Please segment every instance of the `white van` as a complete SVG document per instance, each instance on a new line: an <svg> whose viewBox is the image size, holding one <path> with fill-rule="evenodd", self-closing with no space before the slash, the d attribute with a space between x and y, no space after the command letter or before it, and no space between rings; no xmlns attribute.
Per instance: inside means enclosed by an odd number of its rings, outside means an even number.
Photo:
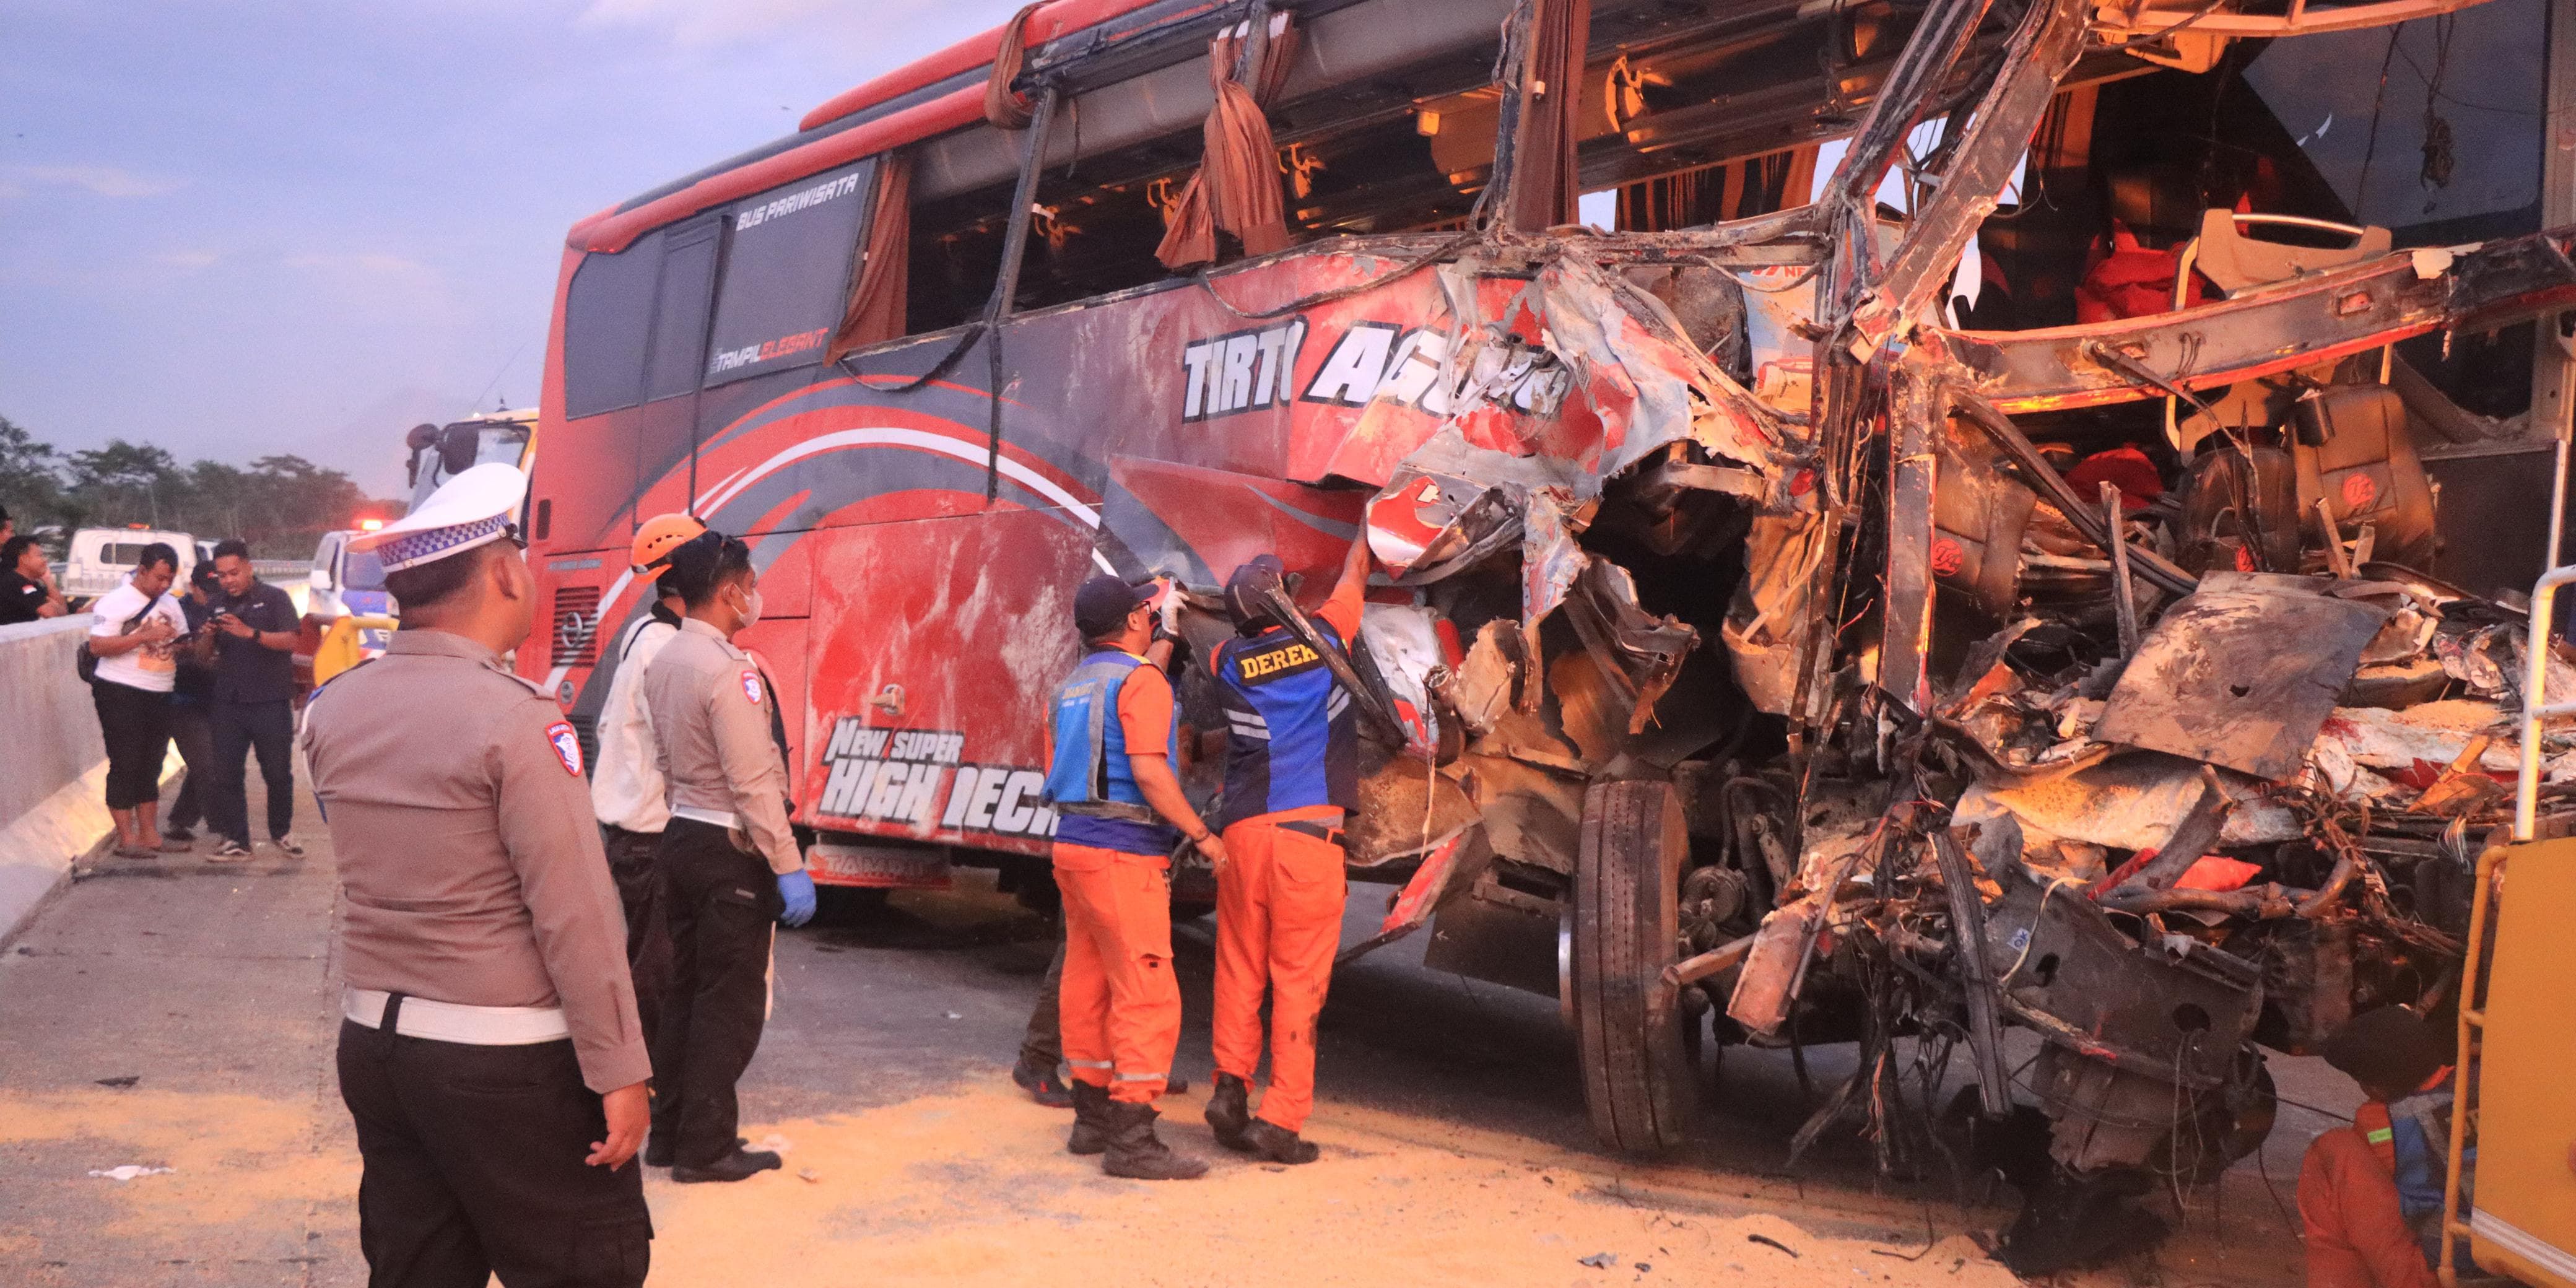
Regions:
<svg viewBox="0 0 2576 1288"><path fill-rule="evenodd" d="M183 585L201 556L200 546L189 533L133 528L84 528L73 533L60 589L76 608L117 589L133 569L145 547L156 542L169 545L180 560L174 585Z"/></svg>

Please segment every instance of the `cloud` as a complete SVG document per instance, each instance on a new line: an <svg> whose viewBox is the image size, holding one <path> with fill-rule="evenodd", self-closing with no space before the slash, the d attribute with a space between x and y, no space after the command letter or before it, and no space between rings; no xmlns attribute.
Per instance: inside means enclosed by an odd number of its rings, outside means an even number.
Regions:
<svg viewBox="0 0 2576 1288"><path fill-rule="evenodd" d="M167 195L184 186L185 181L138 174L120 167L100 165L73 165L69 166L13 166L0 169L0 196L22 196L35 188L72 188L105 198L145 198Z"/></svg>

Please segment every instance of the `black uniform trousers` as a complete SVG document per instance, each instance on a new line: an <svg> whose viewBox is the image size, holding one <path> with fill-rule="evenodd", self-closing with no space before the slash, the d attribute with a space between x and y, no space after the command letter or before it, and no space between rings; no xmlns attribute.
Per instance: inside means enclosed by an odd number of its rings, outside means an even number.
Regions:
<svg viewBox="0 0 2576 1288"><path fill-rule="evenodd" d="M638 1160L612 1171L584 1163L592 1142L607 1139L601 1099L584 1085L570 1039L518 1046L478 1046L393 1035L401 998L388 1004L382 1030L343 1021L336 1058L342 1096L353 1117L363 1168L359 1195L361 1248L370 1268L369 1288L482 1288L495 1273L506 1288L634 1288L646 1281L652 1233Z"/></svg>
<svg viewBox="0 0 2576 1288"><path fill-rule="evenodd" d="M766 1016L773 923L784 907L773 876L763 858L735 847L728 829L676 816L665 829L658 854L667 902L665 916L673 950L670 983L652 1039L655 1135L669 1134L679 1166L709 1166L735 1149L739 1113L735 1085L757 1048Z"/></svg>
<svg viewBox="0 0 2576 1288"><path fill-rule="evenodd" d="M664 883L657 856L663 835L600 825L607 860L620 895L627 932L627 952L642 1032L650 1046L670 977L672 949L665 913Z"/></svg>
<svg viewBox="0 0 2576 1288"><path fill-rule="evenodd" d="M213 776L211 796L203 802L210 827L220 835L247 846L250 842L246 784L246 758L255 750L266 790L266 823L270 840L283 840L291 830L294 806L292 759L295 724L291 701L281 699L267 702L235 702L216 700L212 705Z"/></svg>
<svg viewBox="0 0 2576 1288"><path fill-rule="evenodd" d="M211 782L215 773L211 721L211 699L184 696L173 701L170 722L171 737L187 766L183 782L166 819L167 829L190 830L206 819L212 794Z"/></svg>

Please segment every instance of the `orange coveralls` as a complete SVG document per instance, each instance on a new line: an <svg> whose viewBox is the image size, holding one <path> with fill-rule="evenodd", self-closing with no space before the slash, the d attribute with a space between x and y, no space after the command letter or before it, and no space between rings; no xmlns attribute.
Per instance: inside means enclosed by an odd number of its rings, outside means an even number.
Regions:
<svg viewBox="0 0 2576 1288"><path fill-rule="evenodd" d="M1112 1101L1149 1104L1163 1093L1179 1037L1182 1001L1172 972L1167 855L1127 852L1057 841L1051 851L1055 878L1062 896L1067 938L1060 993L1060 1023L1064 1056L1075 1080L1109 1088ZM1175 707L1169 682L1156 667L1135 667L1120 686L1117 713L1129 748L1161 749L1169 744Z"/></svg>
<svg viewBox="0 0 2576 1288"><path fill-rule="evenodd" d="M2304 1229L2308 1288L2437 1288L2437 1280L2402 1215L2393 1172L2357 1126L2324 1131L2309 1147L2302 1164L2296 1195Z"/></svg>
<svg viewBox="0 0 2576 1288"><path fill-rule="evenodd" d="M1261 1002L1266 988L1270 1001L1271 1080L1257 1116L1286 1131L1300 1132L1313 1106L1317 1019L1324 1003L1343 918L1346 881L1344 851L1341 845L1277 825L1308 820L1339 828L1344 811L1328 804L1283 810L1236 821L1222 831L1228 861L1219 872L1212 1033L1215 1069L1250 1082L1262 1052ZM1346 577L1315 616L1349 641L1358 637L1365 578Z"/></svg>

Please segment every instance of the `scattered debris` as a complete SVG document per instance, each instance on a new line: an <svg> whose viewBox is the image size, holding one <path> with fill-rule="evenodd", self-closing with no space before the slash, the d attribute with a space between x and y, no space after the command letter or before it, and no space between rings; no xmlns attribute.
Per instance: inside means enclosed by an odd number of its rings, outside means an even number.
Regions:
<svg viewBox="0 0 2576 1288"><path fill-rule="evenodd" d="M143 1176L171 1173L174 1169L167 1167L153 1167L131 1164L127 1164L104 1170L92 1170L87 1173L90 1177L110 1179L120 1183L128 1182Z"/></svg>
<svg viewBox="0 0 2576 1288"><path fill-rule="evenodd" d="M102 1078L94 1080L97 1085L113 1088L123 1089L132 1088L140 1082L140 1075L124 1075L114 1077Z"/></svg>
<svg viewBox="0 0 2576 1288"><path fill-rule="evenodd" d="M1746 1236L1748 1242L1759 1244L1773 1248L1785 1253L1795 1259L1800 1258L1801 1254L1784 1243L1770 1237L1757 1233L1753 1233Z"/></svg>
<svg viewBox="0 0 2576 1288"><path fill-rule="evenodd" d="M1603 1252L1578 1259L1578 1264L1597 1269L1615 1268L1620 1259L1618 1254L1611 1252Z"/></svg>

